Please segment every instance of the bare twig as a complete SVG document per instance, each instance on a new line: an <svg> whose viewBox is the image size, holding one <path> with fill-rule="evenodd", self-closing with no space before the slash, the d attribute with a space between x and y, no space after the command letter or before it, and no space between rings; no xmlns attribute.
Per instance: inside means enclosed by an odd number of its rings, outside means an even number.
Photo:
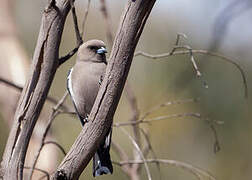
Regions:
<svg viewBox="0 0 252 180"><path fill-rule="evenodd" d="M79 29L78 24L78 22L75 9L74 0L70 0L71 8L72 15L73 19L75 32L76 36L76 41L77 39L76 44L78 46L80 46L83 42Z"/></svg>
<svg viewBox="0 0 252 180"><path fill-rule="evenodd" d="M16 89L21 92L23 88L23 87L20 86L16 84L1 77L0 78L0 82L1 82L11 87ZM58 102L59 101L54 98L50 96L47 96L47 100L54 104L57 104ZM68 107L64 105L63 106L62 104L61 109L65 111L66 110L68 110Z"/></svg>
<svg viewBox="0 0 252 180"><path fill-rule="evenodd" d="M196 72L197 77L201 77L202 75L194 59L193 52L192 53L192 49L189 45L185 45L183 46L176 46L172 49L175 49L173 53L172 54L178 49L185 49L189 51L190 59L192 63L193 67Z"/></svg>
<svg viewBox="0 0 252 180"><path fill-rule="evenodd" d="M130 84L127 82L126 81L125 87L125 91L126 97L128 101L132 112L132 116L130 120L131 122L135 122L139 119L140 113L137 104L137 100L135 95L132 89L131 88ZM138 124L132 124L133 134L134 135L134 139L139 147L141 147L140 131L139 128ZM139 164L136 164L131 167L132 169L132 173L137 173L139 168ZM141 158L139 153L135 150L133 151L134 155L134 159L137 160Z"/></svg>
<svg viewBox="0 0 252 180"><path fill-rule="evenodd" d="M76 38L76 47L66 55L60 58L59 59L59 66L61 65L69 59L77 52L79 47L83 42L83 40L79 30L77 17L76 14L74 3L74 0L70 0L71 9L74 25L75 32Z"/></svg>
<svg viewBox="0 0 252 180"><path fill-rule="evenodd" d="M16 89L20 91L22 91L23 87L20 86L16 84L1 77L0 78L0 82L4 83L6 85Z"/></svg>
<svg viewBox="0 0 252 180"><path fill-rule="evenodd" d="M112 149L116 152L122 161L127 161L129 160L128 156L124 150L125 149L121 148L121 146L114 141L112 141L111 146L112 144ZM122 166L122 170L127 174L130 175L131 173L131 168L129 164L128 164L124 166Z"/></svg>
<svg viewBox="0 0 252 180"><path fill-rule="evenodd" d="M218 138L217 131L212 123L211 122L210 127L213 132L215 141L214 144L213 148L214 146L214 153L216 153L220 151L221 149L220 144Z"/></svg>
<svg viewBox="0 0 252 180"><path fill-rule="evenodd" d="M173 118L189 117L193 117L198 119L202 119L201 115L198 113L182 113L180 114L175 114L163 116L159 116L154 118L146 119L141 119L134 122L131 121L118 123L114 123L114 127L127 126L131 126L132 124L149 123L153 121L157 121Z"/></svg>
<svg viewBox="0 0 252 180"><path fill-rule="evenodd" d="M141 133L142 133L144 138L146 142L144 147L143 148L143 153L145 157L147 156L149 151L151 151L153 155L153 158L156 158L156 155L154 151L153 152L153 148L150 141L149 134L150 133L145 132L145 130L141 128L140 127Z"/></svg>
<svg viewBox="0 0 252 180"><path fill-rule="evenodd" d="M78 50L79 46L76 47L71 51L67 54L66 55L59 58L59 67L61 65L73 56Z"/></svg>
<svg viewBox="0 0 252 180"><path fill-rule="evenodd" d="M185 103L198 102L199 100L199 98L191 98L189 99L185 99L173 101L168 101L164 103L158 105L154 107L142 115L140 119L144 119L149 115L163 107L164 107L172 105L184 104Z"/></svg>
<svg viewBox="0 0 252 180"><path fill-rule="evenodd" d="M141 131L145 139L145 143L146 142L143 148L143 153L146 158L149 152L151 152L153 156L154 159L158 159L157 158L155 151L154 151L150 141L149 135L148 133L143 130L145 129L139 128ZM159 162L156 163L157 167L157 168L159 172L160 178L161 180L160 166Z"/></svg>
<svg viewBox="0 0 252 180"><path fill-rule="evenodd" d="M58 143L54 141L46 141L45 143L44 141L44 146L47 144L52 144L59 148L64 155L66 155L66 153L63 147Z"/></svg>
<svg viewBox="0 0 252 180"><path fill-rule="evenodd" d="M126 164L132 164L139 163L137 164L152 163L159 163L166 164L174 166L179 167L188 171L195 175L199 180L203 180L204 177L209 179L210 180L216 180L216 178L208 172L192 165L187 163L174 160L160 159L146 159L145 161L141 160L121 161L123 162L112 162L115 164L119 166L122 166Z"/></svg>
<svg viewBox="0 0 252 180"><path fill-rule="evenodd" d="M140 156L144 163L143 163L145 167L148 179L149 180L153 179L151 177L151 176L149 168L147 164L146 162L145 164L145 158L140 148L134 139L125 129L121 127L120 129L121 129L124 134L128 136L135 148L138 152Z"/></svg>
<svg viewBox="0 0 252 180"><path fill-rule="evenodd" d="M221 60L223 60L229 63L230 63L236 67L239 71L242 77L244 88L244 95L246 99L248 96L248 90L246 77L244 72L240 65L234 60L228 57L221 55L217 53L212 52L205 50L192 50L192 53L193 53L196 54L203 54L212 56L217 57ZM140 55L148 58L155 59L165 58L171 56L189 54L191 53L190 51L186 50L187 51L175 51L175 52L171 54L171 52L159 54L155 55L146 53L147 52L140 51L136 52L134 56L140 56Z"/></svg>
<svg viewBox="0 0 252 180"><path fill-rule="evenodd" d="M90 4L90 0L88 0L87 6L85 10L84 17L82 23L82 30L80 36L81 34L82 39L84 39L85 23L86 25L87 18L89 11Z"/></svg>
<svg viewBox="0 0 252 180"><path fill-rule="evenodd" d="M66 91L63 96L60 100L52 109L52 111L47 124L43 134L42 137L39 148L35 157L33 163L31 167L31 171L29 177L29 179L31 179L33 174L33 171L35 167L39 157L42 149L45 144L45 140L51 126L53 121L55 118L60 112L58 110L62 105L66 99L66 98L68 94L68 92ZM66 153L63 150L64 154Z"/></svg>
<svg viewBox="0 0 252 180"><path fill-rule="evenodd" d="M50 176L48 172L44 170L38 168L34 168L34 170L42 173L46 175L42 177L47 177L48 180L49 180L49 176ZM31 167L25 166L24 165L24 169L33 169Z"/></svg>
<svg viewBox="0 0 252 180"><path fill-rule="evenodd" d="M100 10L101 10L105 23L106 29L106 35L108 42L108 43L112 48L114 34L113 36L112 26L111 19L108 11L107 8L105 0L100 0L101 6Z"/></svg>
<svg viewBox="0 0 252 180"><path fill-rule="evenodd" d="M180 39L182 37L186 39L187 37L185 34L181 33L177 33L177 39L176 37L175 47L179 45ZM169 53L173 54L175 52L176 48L173 48L171 52Z"/></svg>

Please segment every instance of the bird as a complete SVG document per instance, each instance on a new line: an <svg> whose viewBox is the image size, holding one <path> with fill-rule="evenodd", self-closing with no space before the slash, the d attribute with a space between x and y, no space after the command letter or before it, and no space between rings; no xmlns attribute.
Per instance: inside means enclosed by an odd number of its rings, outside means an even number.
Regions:
<svg viewBox="0 0 252 180"><path fill-rule="evenodd" d="M67 89L69 93L75 109L77 115L83 127L88 121L88 117L91 111L104 76L107 64L106 56L107 50L104 42L100 40L89 40L81 45L78 50L77 53L76 63L70 70L67 77ZM110 148L112 132L112 127L106 134L106 137L99 146L93 158L93 177L99 176L105 174L113 174L113 168L109 152Z"/></svg>

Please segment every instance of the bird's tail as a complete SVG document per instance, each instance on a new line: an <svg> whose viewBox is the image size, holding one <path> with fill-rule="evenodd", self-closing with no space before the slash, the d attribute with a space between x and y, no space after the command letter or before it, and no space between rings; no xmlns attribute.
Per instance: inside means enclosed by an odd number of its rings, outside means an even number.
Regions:
<svg viewBox="0 0 252 180"><path fill-rule="evenodd" d="M93 158L93 175L94 177L99 176L105 174L112 174L113 172L113 168L111 160L109 151L110 151L111 138L112 134L112 128L111 128L107 135L105 139L98 149Z"/></svg>

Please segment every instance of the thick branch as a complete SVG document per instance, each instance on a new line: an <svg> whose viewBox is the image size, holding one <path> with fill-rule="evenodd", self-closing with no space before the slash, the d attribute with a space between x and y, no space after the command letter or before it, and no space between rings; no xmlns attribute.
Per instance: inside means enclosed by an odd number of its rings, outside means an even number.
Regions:
<svg viewBox="0 0 252 180"><path fill-rule="evenodd" d="M111 54L105 77L104 79L93 108L89 117L89 122L84 127L74 144L58 168L58 170L53 174L52 179L58 179L62 178L71 179L78 179L81 173L87 165L97 149L99 144L112 124L112 120L122 92L130 67L134 53L134 51L146 21L155 2L155 0L139 0L134 2L129 0L124 11L114 43Z"/></svg>
<svg viewBox="0 0 252 180"><path fill-rule="evenodd" d="M58 52L64 25L66 17L70 9L70 5L69 1L64 0L51 0L48 6L44 11L42 18L41 26L39 35L33 58L33 62L30 75L23 90L15 115L13 125L6 145L2 163L1 166L4 179L23 179L23 171L25 158L28 145L33 129L43 106L57 68L58 66Z"/></svg>

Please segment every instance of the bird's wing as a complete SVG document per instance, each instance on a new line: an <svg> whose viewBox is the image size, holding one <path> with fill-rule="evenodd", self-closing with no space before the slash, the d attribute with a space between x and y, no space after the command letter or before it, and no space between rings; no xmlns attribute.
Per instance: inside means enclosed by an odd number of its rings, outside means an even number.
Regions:
<svg viewBox="0 0 252 180"><path fill-rule="evenodd" d="M80 119L82 126L84 126L85 122L85 118L82 117L78 111L77 108L74 98L73 93L72 83L71 74L73 70L73 68L71 68L68 73L67 80L67 89L69 93L74 106L76 112L79 119Z"/></svg>

